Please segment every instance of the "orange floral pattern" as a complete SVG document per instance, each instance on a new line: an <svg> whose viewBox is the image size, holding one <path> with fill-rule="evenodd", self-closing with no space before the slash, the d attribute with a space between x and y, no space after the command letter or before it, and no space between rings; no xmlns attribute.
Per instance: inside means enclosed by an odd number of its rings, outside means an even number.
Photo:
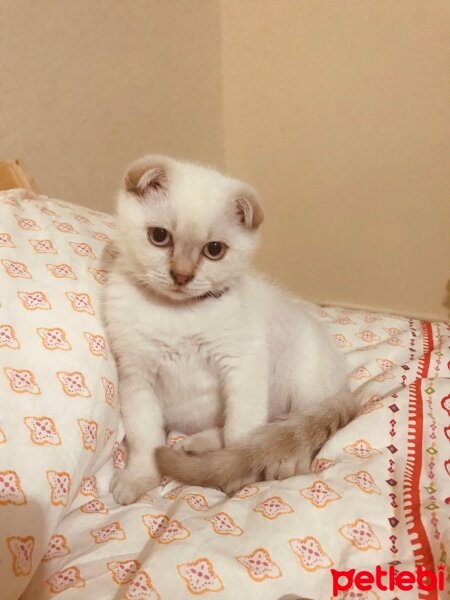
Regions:
<svg viewBox="0 0 450 600"><path fill-rule="evenodd" d="M66 555L70 553L70 549L67 543L65 536L60 534L54 534L51 538L48 545L47 549L42 559L44 561L48 561L52 559L61 557Z"/></svg>
<svg viewBox="0 0 450 600"><path fill-rule="evenodd" d="M27 267L24 263L15 261L5 260L7 259L3 259L0 261L5 269L7 274L11 277L16 278L20 278L31 279L32 277L31 273L29 272Z"/></svg>
<svg viewBox="0 0 450 600"><path fill-rule="evenodd" d="M366 459L370 458L380 453L377 449L373 448L367 440L359 439L344 447L345 452L353 455L359 458Z"/></svg>
<svg viewBox="0 0 450 600"><path fill-rule="evenodd" d="M5 366L4 371L9 380L9 384L12 390L16 393L22 394L27 393L37 395L41 394L40 388L36 381L34 374L30 371L26 369L17 369L6 367Z"/></svg>
<svg viewBox="0 0 450 600"><path fill-rule="evenodd" d="M205 496L201 494L190 494L185 496L185 500L192 509L196 511L204 511L209 509L209 504Z"/></svg>
<svg viewBox="0 0 450 600"><path fill-rule="evenodd" d="M11 537L7 538L7 545L12 557L12 569L15 575L18 576L28 575L31 571L32 565L32 558L34 547L34 536L28 536L26 537Z"/></svg>
<svg viewBox="0 0 450 600"><path fill-rule="evenodd" d="M22 489L20 479L17 473L12 470L8 470L4 471L0 471L0 505L12 504L15 505L22 505L26 503L26 497Z"/></svg>
<svg viewBox="0 0 450 600"><path fill-rule="evenodd" d="M16 336L14 328L10 325L6 324L0 325L0 348L5 347L13 349L20 349L20 343Z"/></svg>
<svg viewBox="0 0 450 600"><path fill-rule="evenodd" d="M96 282L102 285L106 283L107 275L107 271L103 269L97 269L90 267L89 266L88 270Z"/></svg>
<svg viewBox="0 0 450 600"><path fill-rule="evenodd" d="M239 536L243 534L243 529L237 525L233 518L228 514L224 512L220 512L210 517L205 517L208 522L212 525L214 532L220 535L224 535Z"/></svg>
<svg viewBox="0 0 450 600"><path fill-rule="evenodd" d="M360 490L368 494L380 494L381 492L379 488L376 484L372 475L367 471L359 471L356 473L351 474L343 478L348 482L356 484Z"/></svg>
<svg viewBox="0 0 450 600"><path fill-rule="evenodd" d="M64 278L73 279L77 279L77 277L71 266L67 264L48 264L47 267L50 272L54 277L64 279Z"/></svg>
<svg viewBox="0 0 450 600"><path fill-rule="evenodd" d="M25 424L29 430L31 442L37 445L61 445L61 438L54 422L50 417L42 416L32 417L34 416L27 416L23 418Z"/></svg>
<svg viewBox="0 0 450 600"><path fill-rule="evenodd" d="M140 562L136 560L127 560L125 561L111 561L107 563L107 569L111 572L113 580L116 584L121 585L132 582L137 574L140 568Z"/></svg>
<svg viewBox="0 0 450 600"><path fill-rule="evenodd" d="M276 579L281 577L282 573L280 568L272 559L269 552L264 548L258 548L250 554L236 557L236 558L246 569L249 576L254 580L258 582L264 581L266 579Z"/></svg>
<svg viewBox="0 0 450 600"><path fill-rule="evenodd" d="M4 233L0 233L0 247L7 248L15 248L15 246L13 242L10 234L6 233L2 232Z"/></svg>
<svg viewBox="0 0 450 600"><path fill-rule="evenodd" d="M264 517L268 519L272 520L276 519L282 515L288 514L293 512L293 508L280 497L278 496L274 496L258 504L253 510L259 513Z"/></svg>
<svg viewBox="0 0 450 600"><path fill-rule="evenodd" d="M47 470L46 475L51 491L51 504L55 506L59 505L63 506L67 506L71 483L71 475L65 471L60 472L52 470Z"/></svg>
<svg viewBox="0 0 450 600"><path fill-rule="evenodd" d="M170 520L166 515L160 514L154 515L143 515L142 520L147 529L149 536L162 544L168 544L172 542L185 539L190 536L190 532L179 520Z"/></svg>
<svg viewBox="0 0 450 600"><path fill-rule="evenodd" d="M69 300L74 311L82 313L86 313L91 315L95 315L95 311L92 305L92 301L89 295L85 293L67 292L66 295Z"/></svg>
<svg viewBox="0 0 450 600"><path fill-rule="evenodd" d="M380 543L371 525L362 519L357 519L353 522L342 526L339 530L342 536L350 542L355 547L359 550L366 551L372 549L380 550Z"/></svg>
<svg viewBox="0 0 450 600"><path fill-rule="evenodd" d="M80 573L80 569L76 567L70 567L51 576L47 581L48 588L52 594L58 594L68 589L73 588L85 587L85 582Z"/></svg>
<svg viewBox="0 0 450 600"><path fill-rule="evenodd" d="M179 574L184 581L188 592L195 595L200 595L209 592L219 592L223 590L224 586L222 581L218 575L209 559L205 558L200 558L192 562L180 564L177 567Z"/></svg>
<svg viewBox="0 0 450 600"><path fill-rule="evenodd" d="M98 499L93 499L80 507L80 510L85 513L92 513L99 514L97 513L106 514L110 512L105 503Z"/></svg>
<svg viewBox="0 0 450 600"><path fill-rule="evenodd" d="M238 492L234 495L234 498L237 499L241 500L245 500L254 496L258 493L260 488L257 486L253 485L251 486L246 486L244 487Z"/></svg>
<svg viewBox="0 0 450 600"><path fill-rule="evenodd" d="M331 489L325 481L318 480L308 487L300 490L300 494L311 502L311 504L317 508L323 508L333 501L339 500L341 496Z"/></svg>
<svg viewBox="0 0 450 600"><path fill-rule="evenodd" d="M299 539L293 539L289 540L290 547L296 555L302 567L307 571L314 572L319 569L327 569L333 566L333 563L329 556L324 552L318 540L308 535L307 537Z"/></svg>
<svg viewBox="0 0 450 600"><path fill-rule="evenodd" d="M98 424L95 420L78 419L78 423L81 433L83 445L85 449L90 451L95 452L97 444Z"/></svg>
<svg viewBox="0 0 450 600"><path fill-rule="evenodd" d="M70 244L77 255L82 256L90 257L91 258L96 259L96 256L91 245L84 242L80 242L78 243L74 242L70 242Z"/></svg>
<svg viewBox="0 0 450 600"><path fill-rule="evenodd" d="M113 540L119 540L121 541L126 539L126 535L124 530L119 522L114 522L107 525L97 529L92 530L90 533L96 545L97 544L101 544Z"/></svg>
<svg viewBox="0 0 450 600"><path fill-rule="evenodd" d="M89 390L86 385L85 380L83 373L78 371L72 372L66 372L62 371L57 373L57 377L61 384L64 392L66 394L69 396L76 397L76 396L88 398L92 396Z"/></svg>
<svg viewBox="0 0 450 600"><path fill-rule="evenodd" d="M53 241L46 239L37 240L33 239L28 240L32 247L35 252L39 254L56 254L57 250L53 246Z"/></svg>
<svg viewBox="0 0 450 600"><path fill-rule="evenodd" d="M94 356L98 356L102 357L106 359L107 358L106 351L106 343L105 338L101 335L96 335L92 333L88 332L84 332L84 335L88 343L89 350Z"/></svg>
<svg viewBox="0 0 450 600"><path fill-rule="evenodd" d="M37 332L41 339L43 346L48 350L72 350L72 346L68 341L65 333L63 329L59 328L42 328L37 328Z"/></svg>
<svg viewBox="0 0 450 600"><path fill-rule="evenodd" d="M32 311L33 310L49 310L53 308L46 295L46 294L40 291L35 291L33 292L17 292L17 294L21 300L23 305L25 309Z"/></svg>
<svg viewBox="0 0 450 600"><path fill-rule="evenodd" d="M144 571L140 571L132 580L123 599L124 600L161 600L161 597L154 587L150 576Z"/></svg>
<svg viewBox="0 0 450 600"><path fill-rule="evenodd" d="M99 495L97 488L96 476L89 476L91 477L86 477L82 479L80 490L80 493L85 496L93 496L97 498Z"/></svg>

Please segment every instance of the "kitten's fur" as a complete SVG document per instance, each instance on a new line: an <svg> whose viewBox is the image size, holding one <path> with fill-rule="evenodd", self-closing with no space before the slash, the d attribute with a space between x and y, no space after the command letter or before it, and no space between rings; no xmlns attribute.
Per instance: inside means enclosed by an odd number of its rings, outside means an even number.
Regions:
<svg viewBox="0 0 450 600"><path fill-rule="evenodd" d="M119 394L129 453L127 468L117 472L110 488L119 503L128 504L160 482L154 450L164 444L167 429L176 429L189 435L180 449L160 448L156 456L162 472L184 482L219 486L229 493L263 476L280 479L309 471L311 459L331 433L348 422L357 412L356 402L348 392L346 366L308 304L291 298L250 269L250 263L258 241L258 230L263 218L257 195L246 183L224 176L215 170L161 156L148 156L130 166L119 194L116 245L119 252L107 284L104 308L110 341L119 363ZM154 246L147 237L150 226L169 230L173 243L164 247ZM209 260L201 251L211 241L224 242L229 249L221 260ZM280 417L281 421L263 425Z"/></svg>

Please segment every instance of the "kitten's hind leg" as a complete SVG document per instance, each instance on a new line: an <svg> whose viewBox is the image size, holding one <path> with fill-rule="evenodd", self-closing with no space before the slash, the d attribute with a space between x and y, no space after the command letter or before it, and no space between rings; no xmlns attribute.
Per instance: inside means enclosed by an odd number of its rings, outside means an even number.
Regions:
<svg viewBox="0 0 450 600"><path fill-rule="evenodd" d="M311 472L311 459L310 450L308 449L281 460L270 463L266 468L264 472L264 476L266 481L286 479L298 475L306 474Z"/></svg>
<svg viewBox="0 0 450 600"><path fill-rule="evenodd" d="M254 483L262 479L256 474L252 472L241 477L232 480L223 487L223 491L228 495L231 496L243 489L244 487Z"/></svg>
<svg viewBox="0 0 450 600"><path fill-rule="evenodd" d="M209 429L204 430L189 436L182 440L176 447L182 449L186 452L195 454L222 448L224 446L223 441L223 428L214 427Z"/></svg>

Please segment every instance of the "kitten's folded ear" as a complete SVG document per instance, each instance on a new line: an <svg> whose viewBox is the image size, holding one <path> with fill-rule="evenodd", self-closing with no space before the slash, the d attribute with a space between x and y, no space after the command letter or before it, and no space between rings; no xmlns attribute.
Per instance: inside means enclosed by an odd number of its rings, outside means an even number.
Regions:
<svg viewBox="0 0 450 600"><path fill-rule="evenodd" d="M235 201L236 205L237 213L242 224L249 229L255 230L260 226L264 219L264 215L256 192L249 186L245 186Z"/></svg>
<svg viewBox="0 0 450 600"><path fill-rule="evenodd" d="M168 157L160 155L148 155L136 161L129 166L124 179L124 186L127 191L141 197L147 196L153 192L161 193L167 189L168 183L168 172L173 161Z"/></svg>

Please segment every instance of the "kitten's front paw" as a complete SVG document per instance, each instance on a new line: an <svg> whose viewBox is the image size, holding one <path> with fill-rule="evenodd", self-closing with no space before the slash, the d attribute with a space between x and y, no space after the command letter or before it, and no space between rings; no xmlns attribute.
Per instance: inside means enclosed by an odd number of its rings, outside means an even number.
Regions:
<svg viewBox="0 0 450 600"><path fill-rule="evenodd" d="M126 469L123 469L116 472L110 484L110 489L116 502L122 505L127 505L132 503L145 493L159 485L159 476L138 476Z"/></svg>
<svg viewBox="0 0 450 600"><path fill-rule="evenodd" d="M191 435L185 438L175 446L175 449L181 449L190 454L198 454L209 451L218 449L222 447L221 439L217 433L208 430Z"/></svg>

